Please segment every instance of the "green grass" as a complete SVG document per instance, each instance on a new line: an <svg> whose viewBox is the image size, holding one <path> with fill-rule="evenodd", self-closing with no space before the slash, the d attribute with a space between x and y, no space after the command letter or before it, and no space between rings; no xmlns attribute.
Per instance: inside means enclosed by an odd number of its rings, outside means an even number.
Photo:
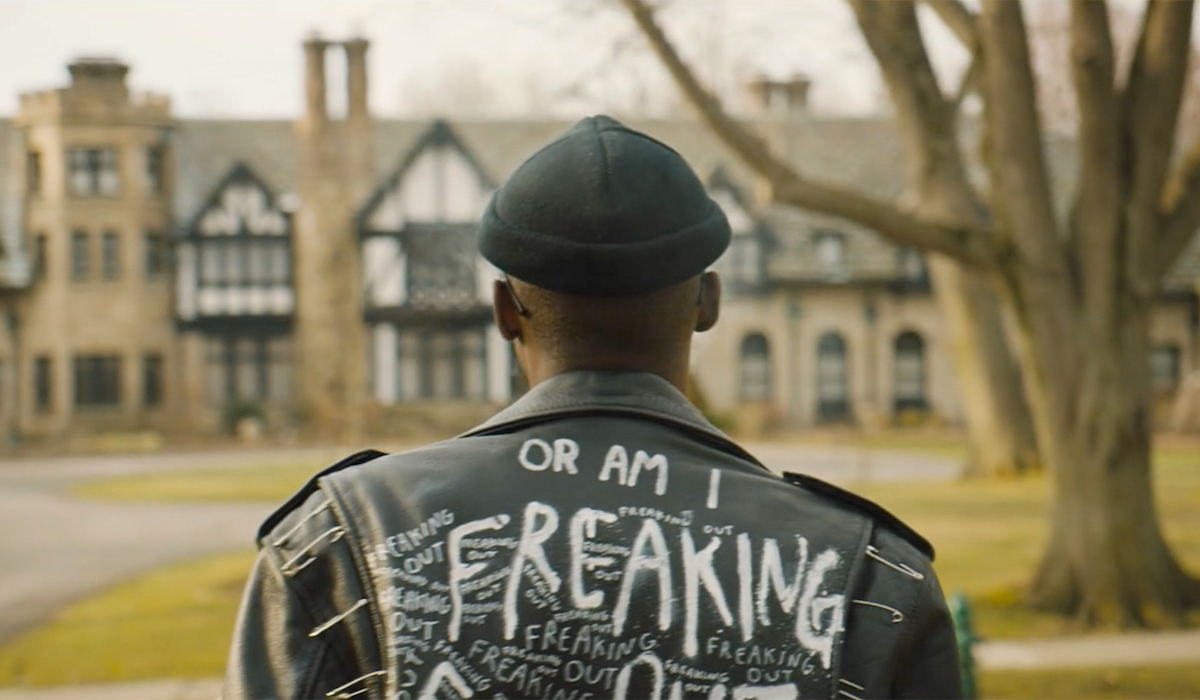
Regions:
<svg viewBox="0 0 1200 700"><path fill-rule="evenodd" d="M1062 618L1033 612L1021 604L1024 590L1047 536L1049 486L1044 475L1002 480L970 480L954 482L867 485L854 489L882 504L931 540L938 551L936 569L947 594L961 590L972 599L977 632L985 638L1011 638L1061 635L1072 631ZM1160 515L1167 539L1188 570L1200 575L1200 449L1185 447L1163 447L1155 451L1156 487ZM1200 624L1199 615L1193 621Z"/></svg>
<svg viewBox="0 0 1200 700"><path fill-rule="evenodd" d="M1103 699L1114 698L1167 699L1194 698L1200 696L1200 664L1140 667L985 671L978 675L979 696L987 700L1035 698L1052 698L1064 700Z"/></svg>
<svg viewBox="0 0 1200 700"><path fill-rule="evenodd" d="M0 648L0 686L47 686L82 683L127 681L160 678L202 678L222 675L244 583L254 557L253 553L239 552L168 567L136 578L61 611L50 623Z"/></svg>
<svg viewBox="0 0 1200 700"><path fill-rule="evenodd" d="M203 469L118 477L83 482L70 488L70 493L77 496L113 500L158 501L284 501L324 466L313 463L280 466Z"/></svg>

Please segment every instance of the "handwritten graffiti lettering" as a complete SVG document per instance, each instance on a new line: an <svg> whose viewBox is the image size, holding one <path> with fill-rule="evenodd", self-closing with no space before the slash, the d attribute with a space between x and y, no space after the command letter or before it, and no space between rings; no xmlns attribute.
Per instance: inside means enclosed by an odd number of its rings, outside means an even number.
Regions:
<svg viewBox="0 0 1200 700"><path fill-rule="evenodd" d="M632 547L632 552L627 562L617 602L613 614L614 635L620 636L625 625L632 594L633 585L638 573L644 570L653 572L657 575L659 587L659 603L658 628L664 631L670 628L672 595L671 588L671 571L669 563L669 552L661 528L655 520L645 519Z"/></svg>
<svg viewBox="0 0 1200 700"><path fill-rule="evenodd" d="M662 495L666 493L668 484L668 461L666 456L661 454L650 455L642 450L636 450L631 468L627 449L620 444L611 446L607 454L599 476L599 481L609 481L615 472L617 483L623 486L636 487L641 471L656 470L655 495Z"/></svg>
<svg viewBox="0 0 1200 700"><path fill-rule="evenodd" d="M552 466L554 472L564 472L568 474L578 474L576 463L580 450L578 443L568 438L558 438L553 441L553 446L545 441L537 438L531 438L524 442L518 453L518 461L523 468L530 471L539 472L547 470Z"/></svg>
<svg viewBox="0 0 1200 700"><path fill-rule="evenodd" d="M573 605L580 609L594 609L603 605L604 595L602 591L584 592L584 571L592 572L612 565L616 560L609 556L597 556L585 554L588 539L596 537L597 522L611 524L617 521L617 515L605 511L588 508L582 508L572 517L570 525L570 542L571 556L570 587Z"/></svg>
<svg viewBox="0 0 1200 700"><path fill-rule="evenodd" d="M448 581L452 606L448 635L449 641L458 641L463 611L463 595L459 585L464 581L485 569L487 565L482 563L466 564L461 559L461 542L464 536L486 530L497 530L507 525L511 518L507 515L502 514L467 523L451 530L448 537L449 563Z"/></svg>
<svg viewBox="0 0 1200 700"><path fill-rule="evenodd" d="M517 626L517 615L516 606L517 596L526 561L531 562L552 593L557 592L561 584L561 578L550 568L543 545L557 529L559 520L557 512L554 508L538 502L530 502L527 506L523 520L522 533L513 562L504 604L505 616L505 639L512 639Z"/></svg>
<svg viewBox="0 0 1200 700"><path fill-rule="evenodd" d="M609 445L594 454L588 444L548 435L521 441L512 470L536 480L594 474L603 494L628 494L629 502L601 507L588 502L578 490L564 491L562 503L552 491L492 513L478 510L489 502L489 493L477 499L469 514L460 507L414 518L416 527L399 527L363 548L376 588L396 670L389 680L389 697L522 697L541 698L648 697L657 699L789 700L831 681L833 657L844 632L849 555L814 538L768 524L747 526L743 510L728 507L741 498L742 479L626 443ZM685 496L672 508L653 506L668 489Z"/></svg>
<svg viewBox="0 0 1200 700"><path fill-rule="evenodd" d="M396 534L385 539L381 546L376 548L376 555L382 557L388 553L396 557L402 557L407 553L421 546L421 542L426 539L437 535L439 531L454 523L454 513L448 510L441 510L431 516L418 526L401 533Z"/></svg>
<svg viewBox="0 0 1200 700"><path fill-rule="evenodd" d="M697 654L698 648L697 634L699 613L699 589L702 585L716 607L724 625L728 626L733 624L732 615L713 567L713 556L720 543L720 538L713 537L705 548L697 552L690 531L684 528L681 535L684 569L685 595L685 626L683 651L686 656L693 657Z"/></svg>

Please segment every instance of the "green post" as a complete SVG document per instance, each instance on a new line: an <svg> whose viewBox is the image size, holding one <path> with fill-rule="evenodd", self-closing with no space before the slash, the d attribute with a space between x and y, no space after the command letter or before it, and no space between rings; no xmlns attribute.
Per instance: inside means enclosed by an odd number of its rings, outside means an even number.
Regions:
<svg viewBox="0 0 1200 700"><path fill-rule="evenodd" d="M976 696L976 686L974 674L974 663L972 647L977 640L973 632L969 600L961 592L953 595L949 602L949 606L956 634L961 677L963 686L963 697L969 700L974 700Z"/></svg>

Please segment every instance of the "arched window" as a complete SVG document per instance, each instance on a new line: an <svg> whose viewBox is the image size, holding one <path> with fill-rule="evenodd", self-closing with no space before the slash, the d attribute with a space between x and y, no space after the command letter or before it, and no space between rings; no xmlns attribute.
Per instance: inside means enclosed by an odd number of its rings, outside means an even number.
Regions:
<svg viewBox="0 0 1200 700"><path fill-rule="evenodd" d="M1179 382L1180 372L1180 351L1177 345L1170 344L1155 346L1151 352L1151 375L1152 387L1157 391L1172 391Z"/></svg>
<svg viewBox="0 0 1200 700"><path fill-rule="evenodd" d="M845 341L841 335L834 332L823 334L818 342L817 355L817 380L818 418L823 421L835 421L848 419L850 415L848 373Z"/></svg>
<svg viewBox="0 0 1200 700"><path fill-rule="evenodd" d="M893 382L894 410L898 412L909 410L925 410L927 406L926 394L925 345L921 335L911 331L907 331L898 335L894 342Z"/></svg>
<svg viewBox="0 0 1200 700"><path fill-rule="evenodd" d="M755 333L745 336L742 342L740 355L741 397L743 401L766 401L770 399L771 391L771 373L769 348L767 339L763 334Z"/></svg>

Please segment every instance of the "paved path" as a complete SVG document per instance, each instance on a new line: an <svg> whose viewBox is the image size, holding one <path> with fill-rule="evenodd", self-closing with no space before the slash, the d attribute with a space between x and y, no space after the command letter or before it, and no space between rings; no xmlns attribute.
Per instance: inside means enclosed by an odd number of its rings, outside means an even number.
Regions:
<svg viewBox="0 0 1200 700"><path fill-rule="evenodd" d="M1128 666L1200 663L1200 630L1171 631L1071 637L1026 641L996 641L977 644L975 648L976 663L982 668L1018 668L1029 669L1046 668Z"/></svg>
<svg viewBox="0 0 1200 700"><path fill-rule="evenodd" d="M65 604L141 572L164 565L212 553L251 548L256 527L274 506L267 503L126 503L72 498L63 492L66 486L88 478L209 467L249 467L306 462L321 463L347 451L322 449L251 450L93 457L31 458L0 461L0 597L0 643L43 620Z"/></svg>
<svg viewBox="0 0 1200 700"><path fill-rule="evenodd" d="M268 504L133 504L79 501L56 493L0 490L0 560L6 564L0 567L0 642L43 620L61 606L145 570L202 555L252 547L254 530L271 509Z"/></svg>

